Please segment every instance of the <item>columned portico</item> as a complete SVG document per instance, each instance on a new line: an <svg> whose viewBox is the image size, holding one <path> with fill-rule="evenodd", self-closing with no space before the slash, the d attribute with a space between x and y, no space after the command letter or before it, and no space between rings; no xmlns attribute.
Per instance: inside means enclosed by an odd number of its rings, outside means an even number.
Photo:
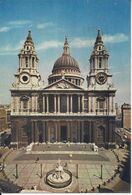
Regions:
<svg viewBox="0 0 132 195"><path fill-rule="evenodd" d="M74 121L70 120L62 121L57 120L48 121L42 120L42 125L41 127L42 129L38 129L38 123L41 122L41 121L33 120L32 122L31 120L32 138L32 142L39 142L39 133L38 135L39 130L42 132L42 138L43 142L49 141L47 142L61 142L65 141L76 142L82 142L83 138L83 121ZM82 137L80 141L80 124L81 126L81 133Z"/></svg>

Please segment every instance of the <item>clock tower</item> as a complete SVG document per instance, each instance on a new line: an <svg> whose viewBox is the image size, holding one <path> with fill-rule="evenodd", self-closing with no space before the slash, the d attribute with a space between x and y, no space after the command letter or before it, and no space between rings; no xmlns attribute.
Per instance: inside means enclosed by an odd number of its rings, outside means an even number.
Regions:
<svg viewBox="0 0 132 195"><path fill-rule="evenodd" d="M14 88L21 89L26 89L39 88L41 79L40 75L37 69L38 67L38 58L35 49L31 34L31 30L30 32L29 30L28 35L24 44L24 47L23 47L18 55L19 59L19 67L18 71L15 75L16 80L15 81L12 85Z"/></svg>
<svg viewBox="0 0 132 195"><path fill-rule="evenodd" d="M100 31L99 29L97 35L94 45L94 47L92 53L90 57L90 69L89 73L87 77L87 88L89 96L89 109L91 113L91 116L93 116L94 126L93 130L94 138L94 142L99 146L104 146L104 142L106 147L110 147L114 144L115 138L114 139L115 119L116 114L115 111L115 94L116 90L113 85L112 80L112 74L110 74L108 61L109 57L109 55L104 45Z"/></svg>
<svg viewBox="0 0 132 195"><path fill-rule="evenodd" d="M92 53L90 57L90 70L89 74L87 78L88 84L88 89L93 90L100 90L112 88L112 76L109 71L108 65L108 61L109 55L105 47L104 48L104 43L103 43L100 31L99 29L98 32L94 46Z"/></svg>

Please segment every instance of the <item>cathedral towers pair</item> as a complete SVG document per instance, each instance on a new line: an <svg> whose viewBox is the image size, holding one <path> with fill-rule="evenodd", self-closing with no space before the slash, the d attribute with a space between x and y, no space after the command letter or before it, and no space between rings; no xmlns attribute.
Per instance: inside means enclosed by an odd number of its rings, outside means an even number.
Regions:
<svg viewBox="0 0 132 195"><path fill-rule="evenodd" d="M57 59L53 66L52 73L48 78L48 85L43 85L41 81L41 77L38 71L38 60L33 41L31 36L31 32L29 31L27 38L22 49L19 54L19 67L18 71L15 75L16 79L11 90L11 95L12 99L11 106L12 136L12 144L14 145L19 144L19 146L25 146L32 142L47 142L45 141L54 142L58 141L61 142L65 141L78 142L95 143L99 146L110 146L114 144L115 113L114 100L116 91L112 83L112 75L110 74L108 62L109 55L104 46L100 32L99 30L98 32L92 53L90 57L90 70L87 79L87 86L86 90L83 86L84 79L81 74L80 68L76 60L70 55L68 42L66 37L64 45L64 51L61 57Z"/></svg>

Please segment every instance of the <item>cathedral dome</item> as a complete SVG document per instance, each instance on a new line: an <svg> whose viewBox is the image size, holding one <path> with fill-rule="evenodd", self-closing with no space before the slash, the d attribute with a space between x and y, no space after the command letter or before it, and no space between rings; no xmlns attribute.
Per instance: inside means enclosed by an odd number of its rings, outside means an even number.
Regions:
<svg viewBox="0 0 132 195"><path fill-rule="evenodd" d="M63 68L75 69L76 71L80 72L79 66L77 62L74 58L69 55L65 54L64 54L59 58L57 59L54 65L52 72L54 72L54 70L58 70L59 68L59 70Z"/></svg>
<svg viewBox="0 0 132 195"><path fill-rule="evenodd" d="M69 45L67 39L68 38L65 38L64 49L63 47L64 51L61 57L57 59L55 63L54 64L53 68L52 73L56 73L54 72L64 70L69 70L69 71L71 70L80 73L80 71L79 66L77 62L74 58L70 56L69 51Z"/></svg>
<svg viewBox="0 0 132 195"><path fill-rule="evenodd" d="M69 45L66 37L65 40L65 41L63 49L64 49L62 56L55 61L52 71L52 73L53 74L49 75L48 80L49 84L53 83L62 78L64 78L70 82L74 83L75 84L80 86L83 82L84 79L82 78L81 73L79 66L77 62L70 54L69 49Z"/></svg>

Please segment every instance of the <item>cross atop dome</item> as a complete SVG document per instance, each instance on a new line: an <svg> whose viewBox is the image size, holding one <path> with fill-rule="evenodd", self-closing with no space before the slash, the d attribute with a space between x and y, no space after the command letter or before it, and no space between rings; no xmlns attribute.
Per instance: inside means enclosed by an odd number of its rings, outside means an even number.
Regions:
<svg viewBox="0 0 132 195"><path fill-rule="evenodd" d="M67 37L65 35L65 40L63 49L64 49L63 55L69 55L70 54L69 49L69 45Z"/></svg>

